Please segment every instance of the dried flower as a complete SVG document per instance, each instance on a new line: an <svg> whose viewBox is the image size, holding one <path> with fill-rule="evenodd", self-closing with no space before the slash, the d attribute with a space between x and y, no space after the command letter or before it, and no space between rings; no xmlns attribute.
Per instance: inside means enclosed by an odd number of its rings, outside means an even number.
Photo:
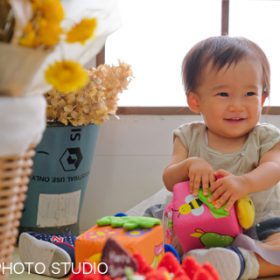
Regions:
<svg viewBox="0 0 280 280"><path fill-rule="evenodd" d="M25 27L21 36L19 40L19 44L27 47L31 47L35 48L41 46L46 47L46 48L55 46L59 42L62 31L60 24L64 17L64 11L62 6L59 0L31 0L32 6L32 17Z"/></svg>
<svg viewBox="0 0 280 280"><path fill-rule="evenodd" d="M41 16L50 22L60 22L63 20L64 16L64 10L59 0L32 0L32 7L33 11L37 11L36 16Z"/></svg>
<svg viewBox="0 0 280 280"><path fill-rule="evenodd" d="M84 18L86 19L82 19L80 22L73 26L71 30L67 33L66 42L71 43L80 42L78 43L84 44L90 37L94 36L94 32L96 28L97 24L97 22L95 18L90 19L88 18Z"/></svg>
<svg viewBox="0 0 280 280"><path fill-rule="evenodd" d="M29 22L25 27L23 31L23 36L20 38L19 43L23 46L32 48L33 47L36 45L36 34L34 29L31 23Z"/></svg>
<svg viewBox="0 0 280 280"><path fill-rule="evenodd" d="M48 82L56 89L65 94L82 88L88 83L89 79L87 72L82 68L80 64L74 61L68 60L64 60L62 61L56 62L50 65L47 69L45 73L45 77Z"/></svg>
<svg viewBox="0 0 280 280"><path fill-rule="evenodd" d="M118 94L126 89L132 77L132 71L130 66L125 63L119 63L119 66L111 66L104 64L92 69L88 70L89 82L85 88L65 95L53 90L46 94L47 105L47 119L50 121L58 121L66 125L69 124L76 126L90 124L100 124L110 117L108 115L115 115L117 108Z"/></svg>

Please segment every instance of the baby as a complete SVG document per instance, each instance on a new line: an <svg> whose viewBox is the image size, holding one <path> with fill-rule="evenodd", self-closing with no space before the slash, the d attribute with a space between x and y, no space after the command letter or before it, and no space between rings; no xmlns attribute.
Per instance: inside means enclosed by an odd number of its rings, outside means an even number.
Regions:
<svg viewBox="0 0 280 280"><path fill-rule="evenodd" d="M256 216L255 225L247 232L250 236L271 246L280 251L280 187L278 183L280 179L280 130L272 125L259 123L263 105L270 92L270 69L268 60L260 47L248 39L222 36L209 38L198 43L188 52L184 59L182 68L183 82L190 110L203 116L203 122L190 123L179 126L174 132L173 154L170 162L164 171L163 178L166 188L171 191L176 183L189 180L191 193L196 196L201 185L205 196L210 191L216 208L223 206L229 211L237 200L249 194L253 200L256 210ZM199 249L193 250L187 253L202 262L209 261L217 268L223 280L240 279L252 279L269 276L280 275L280 263L271 263L258 254L240 247L226 248ZM222 178L215 180L216 176Z"/></svg>

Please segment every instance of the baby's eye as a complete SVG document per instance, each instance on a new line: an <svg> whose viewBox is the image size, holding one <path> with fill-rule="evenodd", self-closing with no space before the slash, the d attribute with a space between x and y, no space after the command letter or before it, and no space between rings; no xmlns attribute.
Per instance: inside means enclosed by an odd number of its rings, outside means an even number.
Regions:
<svg viewBox="0 0 280 280"><path fill-rule="evenodd" d="M244 95L249 96L253 96L257 94L254 92L248 92Z"/></svg>
<svg viewBox="0 0 280 280"><path fill-rule="evenodd" d="M225 92L221 92L216 94L217 96L228 97L229 95L229 94Z"/></svg>

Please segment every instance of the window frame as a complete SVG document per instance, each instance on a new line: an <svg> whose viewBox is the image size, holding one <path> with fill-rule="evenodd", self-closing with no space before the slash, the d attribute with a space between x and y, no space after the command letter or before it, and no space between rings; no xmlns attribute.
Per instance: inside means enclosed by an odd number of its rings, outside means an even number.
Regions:
<svg viewBox="0 0 280 280"><path fill-rule="evenodd" d="M118 115L197 115L190 110L187 106L173 106L169 107L163 106L119 106L117 112ZM229 29L229 10L230 0L221 0L221 35L224 36L228 35ZM264 106L262 113L268 115L280 115L280 106ZM96 57L96 66L100 65L105 63L106 59L106 42L104 46L101 50Z"/></svg>

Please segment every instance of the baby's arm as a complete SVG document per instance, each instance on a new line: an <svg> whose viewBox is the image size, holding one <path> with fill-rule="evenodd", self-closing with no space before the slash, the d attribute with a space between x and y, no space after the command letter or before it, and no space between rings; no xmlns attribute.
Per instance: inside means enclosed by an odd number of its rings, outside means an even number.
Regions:
<svg viewBox="0 0 280 280"><path fill-rule="evenodd" d="M270 150L263 155L260 160L258 167L249 173L245 174L244 177L248 186L248 192L259 192L268 189L276 184L280 181L280 143L278 143Z"/></svg>
<svg viewBox="0 0 280 280"><path fill-rule="evenodd" d="M210 189L212 193L212 200L216 202L217 207L224 205L227 210L228 210L232 207L236 200L250 193L263 191L268 189L275 185L280 179L280 143L278 143L270 150L263 155L260 160L259 165L255 169L248 173L240 176L229 175L216 181L214 184L212 184Z"/></svg>
<svg viewBox="0 0 280 280"><path fill-rule="evenodd" d="M208 193L209 184L213 183L214 179L213 170L210 164L209 164L204 160L200 158L196 157L188 157L188 151L182 143L178 137L175 137L173 148L173 152L172 156L171 161L164 171L163 176L163 180L165 185L168 190L172 191L173 187L176 183L184 181L188 179L190 180L190 192L196 195L201 184L202 184L205 195Z"/></svg>

